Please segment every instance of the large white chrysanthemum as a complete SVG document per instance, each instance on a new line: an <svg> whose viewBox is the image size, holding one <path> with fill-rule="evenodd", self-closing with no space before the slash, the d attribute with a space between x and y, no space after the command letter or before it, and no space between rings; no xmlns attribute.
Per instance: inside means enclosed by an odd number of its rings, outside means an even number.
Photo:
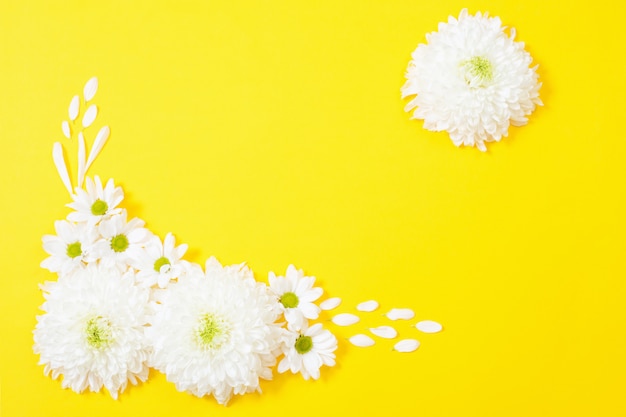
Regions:
<svg viewBox="0 0 626 417"><path fill-rule="evenodd" d="M514 42L515 30L510 29L511 37L507 36L498 17L490 18L479 13L471 17L465 8L457 19L450 16L448 22L439 24L438 31L426 35L427 44L420 44L413 53L406 74L407 81L401 89L403 97L416 95L406 106L405 111L413 110L413 118L424 120L424 128L434 131L447 131L455 145L475 146L482 151L486 150L485 142L499 141L503 136L507 136L509 125L520 126L527 123L527 116L533 112L536 106L542 104L538 92L540 88L536 67L530 67L532 59L522 42Z"/></svg>
<svg viewBox="0 0 626 417"><path fill-rule="evenodd" d="M304 272L295 268L293 265L289 265L287 269L285 277L277 276L271 271L268 276L271 291L277 298L283 311L290 329L297 330L304 328L308 323L307 319L317 319L321 310L314 302L324 293L322 289L318 287L313 287L316 278L304 276Z"/></svg>
<svg viewBox="0 0 626 417"><path fill-rule="evenodd" d="M322 365L331 366L335 366L335 356L334 352L337 348L337 338L329 331L324 329L319 322L310 327L304 328L299 332L285 334L283 348L285 356L280 362L278 366L278 372L283 373L290 369L292 373L301 373L306 381L310 378L317 379L320 377L320 369Z"/></svg>
<svg viewBox="0 0 626 417"><path fill-rule="evenodd" d="M260 390L259 379L272 379L272 368L276 362L276 355L280 353L281 329L275 322L280 314L275 298L271 296L266 285L255 281L251 271L243 265L223 267L212 257L207 263L205 275L187 275L172 283L163 292L160 306L147 333L154 350L151 362L154 367L166 374L168 380L176 384L177 390L189 392L197 396L213 395L219 403L226 404L233 394L243 394Z"/></svg>
<svg viewBox="0 0 626 417"><path fill-rule="evenodd" d="M69 275L61 275L57 282L47 282L41 286L46 300L41 308L46 313L37 317L37 323L34 333L34 352L40 355L39 363L45 366L44 373L55 379L62 375L62 386L80 393L87 389L96 392L105 387L114 399L126 388L128 382L134 384L147 379L149 369L147 365L150 349L146 342L144 331L150 312L148 301L150 292L134 284L134 277L129 274L122 276L117 269L105 269L91 263L87 268L79 270Z"/></svg>

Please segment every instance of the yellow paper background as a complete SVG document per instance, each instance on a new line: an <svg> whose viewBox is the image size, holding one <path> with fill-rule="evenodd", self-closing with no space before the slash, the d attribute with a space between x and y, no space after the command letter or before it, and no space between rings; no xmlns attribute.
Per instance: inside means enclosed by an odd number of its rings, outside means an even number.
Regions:
<svg viewBox="0 0 626 417"><path fill-rule="evenodd" d="M4 0L0 5L0 95L1 277L0 408L2 416L275 415L305 416L359 414L445 416L614 416L626 414L624 401L625 347L625 140L623 125L626 67L622 18L626 7L604 0L582 7L543 1L245 1L29 2ZM32 351L32 331L43 298L37 284L54 277L42 268L41 235L54 232L53 222L66 216L69 199L50 158L53 141L64 140L74 169L75 147L60 134L70 100L94 74L100 79L98 125L108 124L114 133L89 174L115 179L126 191L125 207L162 237L170 231L190 246L188 259L201 263L213 254L225 264L246 261L262 281L269 271L283 272L290 262L316 277L328 295L344 298L339 312L353 312L356 303L375 297L383 307L353 328L328 327L339 336L338 367L324 370L316 383L288 373L262 384L264 394L236 397L228 408L179 392L156 371L148 382L129 389L115 402L105 393L77 395L45 376ZM539 66L544 106L535 112L526 128L511 128L509 138L488 146L489 152L454 147L445 133L427 132L404 111L399 91L412 50L450 14L456 15L463 7L500 16L505 26L513 26ZM386 324L380 314L393 307L413 307L417 320L396 324L404 337L418 337L422 347L411 355L392 352L389 341L364 350L349 345L345 338L372 325ZM445 332L426 336L409 327L420 318L443 322Z"/></svg>

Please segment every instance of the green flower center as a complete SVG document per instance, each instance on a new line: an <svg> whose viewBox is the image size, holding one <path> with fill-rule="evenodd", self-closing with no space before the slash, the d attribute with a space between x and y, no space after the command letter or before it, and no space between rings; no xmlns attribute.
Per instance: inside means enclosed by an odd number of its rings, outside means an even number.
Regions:
<svg viewBox="0 0 626 417"><path fill-rule="evenodd" d="M76 243L68 244L66 249L66 253L69 258L75 258L81 255L82 254L82 250L81 243L79 242L74 242Z"/></svg>
<svg viewBox="0 0 626 417"><path fill-rule="evenodd" d="M489 60L481 56L475 56L461 63L461 67L463 69L465 80L469 86L484 86L486 82L493 80L493 65Z"/></svg>
<svg viewBox="0 0 626 417"><path fill-rule="evenodd" d="M279 301L282 303L285 308L294 308L298 306L299 304L299 300L296 294L292 292L286 292L281 296Z"/></svg>
<svg viewBox="0 0 626 417"><path fill-rule="evenodd" d="M196 334L195 334L197 343L204 349L215 349L220 347L222 343L224 343L228 334L228 327L223 319L211 313L206 313L200 317L199 323L196 329Z"/></svg>
<svg viewBox="0 0 626 417"><path fill-rule="evenodd" d="M160 257L162 258L157 259L154 264L154 269L156 272L160 272L161 268L165 265L170 265L170 263L169 259L165 257Z"/></svg>
<svg viewBox="0 0 626 417"><path fill-rule="evenodd" d="M108 320L107 320L99 316L88 320L85 330L87 344L96 349L102 349L108 346L112 341L112 336L111 325Z"/></svg>
<svg viewBox="0 0 626 417"><path fill-rule="evenodd" d="M108 210L108 205L105 201L98 199L92 204L91 209L92 214L96 216L100 216L105 214Z"/></svg>
<svg viewBox="0 0 626 417"><path fill-rule="evenodd" d="M113 251L118 253L123 252L127 249L129 245L128 239L124 234L120 234L115 236L111 239L111 245L110 243L111 248Z"/></svg>
<svg viewBox="0 0 626 417"><path fill-rule="evenodd" d="M305 354L310 351L313 347L313 344L312 339L310 336L300 335L297 339L295 343L295 347L296 351L300 354Z"/></svg>

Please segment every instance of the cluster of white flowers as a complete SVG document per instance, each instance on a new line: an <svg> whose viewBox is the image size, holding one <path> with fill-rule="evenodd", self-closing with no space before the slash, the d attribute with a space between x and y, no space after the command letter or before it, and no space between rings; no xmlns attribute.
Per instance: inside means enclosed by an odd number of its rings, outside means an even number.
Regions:
<svg viewBox="0 0 626 417"><path fill-rule="evenodd" d="M214 257L208 260L205 267L183 260L188 245L177 245L171 232L163 241L145 228L142 220L135 218L128 222L126 210L117 206L123 201L123 191L110 180L103 186L98 176L85 179L86 190L77 189L69 206L73 211L63 220L54 223L57 234L43 236L43 248L50 256L41 263L42 267L58 274L59 280L42 285L46 300L34 332L35 352L39 354L46 373L54 378L63 375L63 386L81 392L88 388L98 392L103 386L116 398L129 382L146 381L149 366L161 370L178 389L198 396L213 395L219 403L226 404L233 395L260 391L259 379L271 379L274 366L280 361L278 372L300 372L305 379L319 379L321 365L334 366L337 338L319 324L309 327L308 319L317 319L321 308L312 303L322 295L322 290L313 286L315 280L293 266L288 267L286 277L269 276L270 285L256 281L251 270L244 265L222 266Z"/></svg>
<svg viewBox="0 0 626 417"><path fill-rule="evenodd" d="M214 258L210 258L204 267L182 259L187 249L186 243L177 246L173 235L169 232L163 240L144 227L145 223L138 218L128 219L127 211L119 205L124 199L123 190L110 179L104 186L99 177L86 177L87 170L105 144L110 132L107 126L100 128L87 159L85 138L79 122L81 103L79 96L73 96L68 110L69 120L62 123L63 134L78 141L78 166L77 185L73 190L61 143L53 146L53 159L58 172L73 201L68 206L71 210L66 219L55 222L56 235L43 236L43 248L50 256L41 262L42 267L58 275L58 279L40 285L46 299L34 330L34 352L38 354L45 373L55 379L62 376L62 386L80 393L87 389L96 392L105 387L115 399L127 386L148 379L150 366L160 370L180 390L199 396L212 395L220 404L226 404L233 395L260 391L260 379L272 379L273 370L280 359L278 371L300 372L305 379L319 378L321 365L333 366L338 339L318 324L309 327L308 319L318 318L320 308L311 303L322 295L321 288L313 288L314 279L289 266L286 279L270 273L271 285L256 281L251 270L244 265L223 266ZM84 87L82 128L90 127L97 115L97 106L89 103L97 92L98 80L92 77Z"/></svg>

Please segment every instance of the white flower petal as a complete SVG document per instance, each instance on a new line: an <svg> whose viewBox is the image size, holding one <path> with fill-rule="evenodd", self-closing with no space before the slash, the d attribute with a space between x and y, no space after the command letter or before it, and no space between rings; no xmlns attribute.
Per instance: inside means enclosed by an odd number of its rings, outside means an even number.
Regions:
<svg viewBox="0 0 626 417"><path fill-rule="evenodd" d="M415 326L417 329L425 333L436 333L441 331L443 327L440 323L433 321L429 320L425 320L417 323Z"/></svg>
<svg viewBox="0 0 626 417"><path fill-rule="evenodd" d="M323 310L331 310L337 307L341 304L342 299L338 297L334 297L326 300L321 303L320 304L320 308Z"/></svg>
<svg viewBox="0 0 626 417"><path fill-rule="evenodd" d="M98 81L97 77L93 77L89 80L88 80L84 87L83 93L85 101L86 102L92 100L96 93L98 88Z"/></svg>
<svg viewBox="0 0 626 417"><path fill-rule="evenodd" d="M363 302L357 305L356 309L359 311L367 312L371 312L376 310L379 306L378 302L374 300L368 300L370 301Z"/></svg>
<svg viewBox="0 0 626 417"><path fill-rule="evenodd" d="M406 308L398 309L395 308L391 310L385 315L391 320L408 320L413 318L414 316L414 312L410 309Z"/></svg>
<svg viewBox="0 0 626 417"><path fill-rule="evenodd" d="M93 104L88 107L88 108L83 117L82 122L83 127L88 127L93 123L97 116L98 111L96 106L97 105Z"/></svg>
<svg viewBox="0 0 626 417"><path fill-rule="evenodd" d="M62 124L62 130L65 137L69 139L71 138L71 131L69 123L67 121L63 121Z"/></svg>
<svg viewBox="0 0 626 417"><path fill-rule="evenodd" d="M89 168L102 149L108 138L110 133L110 128L107 126L103 126L99 131L95 139L86 164L85 171L86 173Z"/></svg>
<svg viewBox="0 0 626 417"><path fill-rule="evenodd" d="M412 352L418 349L420 345L420 342L414 339L405 339L400 341L394 345L394 350L396 351L405 353Z"/></svg>
<svg viewBox="0 0 626 417"><path fill-rule="evenodd" d="M81 188L84 180L85 174L86 153L85 140L83 134L83 132L79 132L78 137L78 172L77 187Z"/></svg>
<svg viewBox="0 0 626 417"><path fill-rule="evenodd" d="M392 339L396 337L397 337L398 332L392 327L388 326L381 326L377 327L368 329L376 336L388 339Z"/></svg>
<svg viewBox="0 0 626 417"><path fill-rule="evenodd" d="M349 342L354 345L360 347L367 347L372 346L376 343L373 339L366 335L362 334L358 334L349 338Z"/></svg>
<svg viewBox="0 0 626 417"><path fill-rule="evenodd" d="M72 98L68 109L68 113L70 120L71 121L75 121L78 116L80 106L80 102L79 95L78 97L77 95Z"/></svg>
<svg viewBox="0 0 626 417"><path fill-rule="evenodd" d="M332 318L332 322L340 326L348 326L356 323L360 321L359 317L355 315L348 313L344 313L336 315Z"/></svg>
<svg viewBox="0 0 626 417"><path fill-rule="evenodd" d="M53 160L58 173L64 185L70 194L72 196L72 188L63 152L63 148L60 142L56 142L53 146Z"/></svg>

